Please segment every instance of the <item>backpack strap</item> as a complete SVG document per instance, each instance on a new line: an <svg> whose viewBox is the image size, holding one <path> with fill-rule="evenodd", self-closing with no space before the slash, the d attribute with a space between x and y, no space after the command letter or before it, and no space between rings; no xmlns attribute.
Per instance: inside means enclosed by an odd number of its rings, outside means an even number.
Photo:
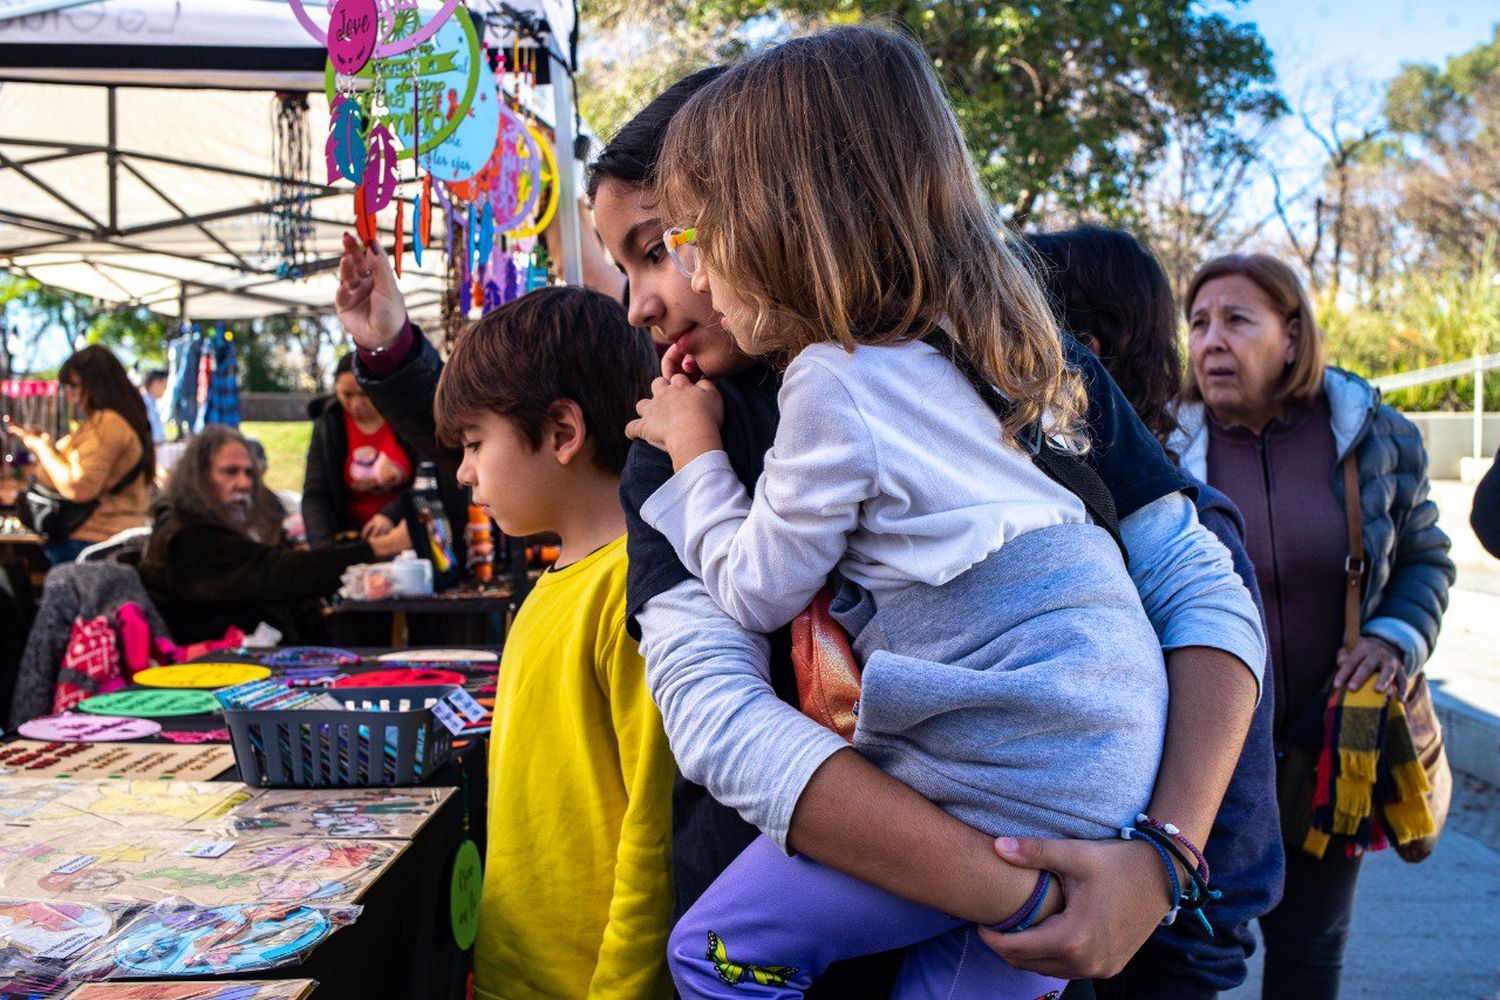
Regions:
<svg viewBox="0 0 1500 1000"><path fill-rule="evenodd" d="M1091 518L1111 535L1128 566L1128 554L1119 531L1119 520L1113 497L1095 469L1081 456L1060 449L1050 441L1038 420L1017 435L1017 442L1039 468L1050 478L1074 494L1084 505ZM1003 424L1014 406L982 377L974 364L945 330L939 328L922 340L948 358L968 380L979 396Z"/></svg>
<svg viewBox="0 0 1500 1000"><path fill-rule="evenodd" d="M107 491L105 495L114 495L120 493L130 486L144 471L146 460L144 447L141 456L135 465L125 473L117 483Z"/></svg>

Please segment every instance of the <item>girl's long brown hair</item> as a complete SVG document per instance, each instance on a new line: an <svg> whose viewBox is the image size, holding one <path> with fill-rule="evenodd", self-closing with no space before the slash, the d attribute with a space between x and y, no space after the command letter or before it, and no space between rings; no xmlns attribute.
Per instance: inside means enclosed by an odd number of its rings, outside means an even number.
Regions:
<svg viewBox="0 0 1500 1000"><path fill-rule="evenodd" d="M1014 404L1002 430L1008 436L1046 416L1046 431L1077 443L1085 399L1080 381L1068 368L1047 299L983 197L958 125L926 56L913 41L892 31L845 26L787 42L743 61L700 90L672 120L657 175L667 217L696 229L703 262L757 312L749 340L755 352L791 356L812 343L889 344L923 338L941 325L986 378Z"/></svg>

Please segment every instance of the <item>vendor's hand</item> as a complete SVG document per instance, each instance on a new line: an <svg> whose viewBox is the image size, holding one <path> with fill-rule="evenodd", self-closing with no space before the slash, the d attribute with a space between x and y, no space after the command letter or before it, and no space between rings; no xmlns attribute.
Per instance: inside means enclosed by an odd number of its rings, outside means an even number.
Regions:
<svg viewBox="0 0 1500 1000"><path fill-rule="evenodd" d="M1068 979L1109 978L1124 967L1168 912L1169 885L1160 857L1150 845L1139 841L1109 840L1092 841L1000 838L996 843L997 854L1013 865L1052 871L1061 880L1065 899L1062 910L1024 931L1004 934L981 929L980 936L988 946L1013 966L1040 974Z"/></svg>
<svg viewBox="0 0 1500 1000"><path fill-rule="evenodd" d="M1335 688L1342 686L1352 690L1360 689L1372 675L1378 675L1375 687L1376 692L1395 691L1399 697L1404 695L1405 678L1402 672L1403 655L1391 644L1380 638L1362 635L1355 642L1352 650L1341 648L1336 659L1337 669L1333 682Z"/></svg>
<svg viewBox="0 0 1500 1000"><path fill-rule="evenodd" d="M339 287L334 298L339 320L358 346L367 350L379 350L391 345L399 335L407 317L406 306L389 259L382 245L377 242L365 247L350 233L343 235L344 252L339 263Z"/></svg>
<svg viewBox="0 0 1500 1000"><path fill-rule="evenodd" d="M663 354L661 360L661 372L663 377L669 380L678 374L685 375L695 382L702 377L702 372L692 355L688 354L678 343L672 343Z"/></svg>
<svg viewBox="0 0 1500 1000"><path fill-rule="evenodd" d="M626 433L629 437L643 440L669 453L673 460L674 470L678 470L705 452L723 449L720 428L723 417L723 399L709 380L694 382L687 376L680 374L669 378L658 378L652 382L652 397L638 401L636 409L639 417L627 424Z"/></svg>
<svg viewBox="0 0 1500 1000"><path fill-rule="evenodd" d="M49 444L51 440L50 435L38 426L9 423L6 427L10 433L20 438L29 450L34 450L37 445Z"/></svg>
<svg viewBox="0 0 1500 1000"><path fill-rule="evenodd" d="M389 559L402 552L412 548L409 532L405 521L386 533L370 538L369 543L376 557L382 560Z"/></svg>
<svg viewBox="0 0 1500 1000"><path fill-rule="evenodd" d="M368 520L360 531L360 537L367 539L388 533L396 527L395 522L382 513L377 513Z"/></svg>

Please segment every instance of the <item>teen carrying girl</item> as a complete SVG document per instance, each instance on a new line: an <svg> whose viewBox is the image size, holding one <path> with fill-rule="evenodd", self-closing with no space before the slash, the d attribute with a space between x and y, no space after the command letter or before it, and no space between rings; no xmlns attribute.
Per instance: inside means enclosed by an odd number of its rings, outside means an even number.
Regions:
<svg viewBox="0 0 1500 1000"><path fill-rule="evenodd" d="M686 224L667 243L696 249L695 288L707 291L741 349L787 358L779 430L752 503L719 447L717 394L708 382L659 381L631 430L670 453L677 473L642 509L726 612L754 631L775 629L803 609L833 569L873 594L873 612L855 638L865 669L855 745L870 758L966 822L994 834L1108 838L1146 805L1160 756L1167 697L1160 647L1110 534L1090 522L1079 499L1039 470L1016 440L1038 426L1059 442L1079 441L1083 392L1067 365L1044 298L994 228L952 115L925 58L913 44L884 32L848 27L785 44L736 67L702 90L673 121L659 177L666 213ZM974 939L973 927L797 857L763 837L746 851L677 925L669 955L680 991L690 996L795 994L834 959L913 943L900 979L902 994L1037 997L1061 981L1011 969ZM997 904L996 921L1021 926L1061 905L1046 874ZM989 385L1007 401L997 417Z"/></svg>

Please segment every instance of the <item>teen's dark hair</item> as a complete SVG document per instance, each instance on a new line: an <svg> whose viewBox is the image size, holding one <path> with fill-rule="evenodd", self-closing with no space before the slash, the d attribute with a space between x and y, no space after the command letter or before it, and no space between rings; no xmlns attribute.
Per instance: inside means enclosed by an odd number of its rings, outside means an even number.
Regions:
<svg viewBox="0 0 1500 1000"><path fill-rule="evenodd" d="M153 369L146 372L143 378L142 387L148 389L154 384L158 382L165 382L168 378L168 374L165 370L157 369Z"/></svg>
<svg viewBox="0 0 1500 1000"><path fill-rule="evenodd" d="M122 417L136 434L142 445L144 462L142 481L149 483L154 480L156 471L153 441L145 403L122 364L110 350L98 345L91 345L73 354L60 366L58 379L63 383L74 382L81 388L84 406L90 414L110 409Z"/></svg>
<svg viewBox="0 0 1500 1000"><path fill-rule="evenodd" d="M340 375L347 374L353 374L354 356L354 352L345 352L338 360L335 366L333 374L333 380L336 381Z"/></svg>
<svg viewBox="0 0 1500 1000"><path fill-rule="evenodd" d="M541 445L551 405L558 400L571 400L580 407L596 465L612 474L622 473L629 444L623 429L635 416L636 402L648 394L659 365L648 333L629 324L624 308L614 298L576 286L541 288L486 314L457 342L439 380L434 407L439 436L447 445L458 445L464 425L486 409L512 420L535 449Z"/></svg>
<svg viewBox="0 0 1500 1000"><path fill-rule="evenodd" d="M1098 356L1148 428L1164 444L1178 425L1170 406L1180 393L1183 375L1176 313L1169 279L1151 251L1128 233L1096 226L1085 226L1065 231L1027 235L1023 238L1040 260L1039 277L1050 299L1061 329L1080 337L1090 336L1098 343Z"/></svg>
<svg viewBox="0 0 1500 1000"><path fill-rule="evenodd" d="M728 66L719 65L699 70L679 80L656 97L618 131L590 166L587 181L587 193L590 200L594 198L601 183L608 178L635 185L644 185L651 182L671 119L692 96L727 70Z"/></svg>

